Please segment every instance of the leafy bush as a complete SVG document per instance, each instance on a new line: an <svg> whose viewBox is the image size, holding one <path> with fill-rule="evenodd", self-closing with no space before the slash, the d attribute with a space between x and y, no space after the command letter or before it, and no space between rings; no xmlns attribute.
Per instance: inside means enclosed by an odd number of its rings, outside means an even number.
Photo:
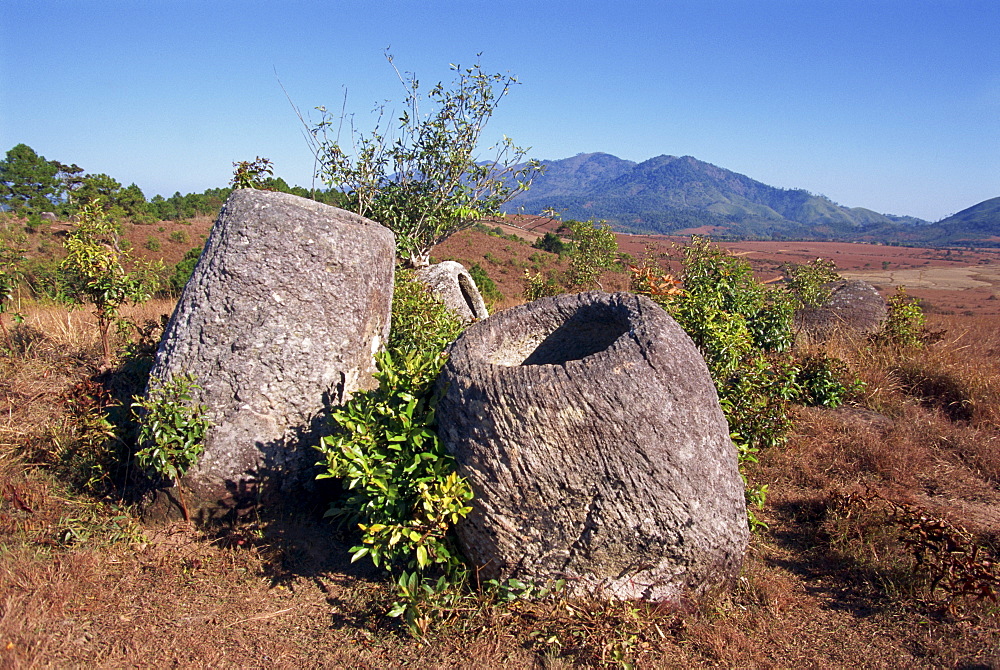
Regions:
<svg viewBox="0 0 1000 670"><path fill-rule="evenodd" d="M229 184L235 189L243 189L247 188L264 189L266 180L273 175L273 163L268 159L257 156L254 161L241 161L233 163L234 175Z"/></svg>
<svg viewBox="0 0 1000 670"><path fill-rule="evenodd" d="M169 241L173 243L182 244L188 243L190 236L186 231L181 230L177 230L170 233L168 237Z"/></svg>
<svg viewBox="0 0 1000 670"><path fill-rule="evenodd" d="M851 396L857 394L864 388L864 384L852 374L846 362L823 353L806 355L798 361L794 382L797 388L795 400L807 406L820 406L836 408Z"/></svg>
<svg viewBox="0 0 1000 670"><path fill-rule="evenodd" d="M382 117L368 136L352 129L346 151L339 136L327 138L328 129L342 127L343 118L331 119L322 107L323 119L309 130L325 183L351 195L351 209L392 229L396 235L397 254L413 268L427 265L431 248L451 235L472 226L483 217L500 215L504 204L530 186L532 178L542 167L534 160L524 161L527 152L505 137L491 149L493 156L485 160L477 154L480 138L498 103L516 82L513 76L485 73L478 62L469 68L450 66L457 75L450 88L439 82L422 97L416 76L396 72L406 91L404 110L398 117L397 136L384 132ZM390 66L394 60L387 54Z"/></svg>
<svg viewBox="0 0 1000 670"><path fill-rule="evenodd" d="M387 348L390 352L397 353L416 351L439 353L460 334L464 326L461 320L453 313L420 282L416 280L414 270L397 269L395 281L392 308L392 322Z"/></svg>
<svg viewBox="0 0 1000 670"><path fill-rule="evenodd" d="M469 271L470 275L474 281L480 293L491 310L506 298L485 270L478 264L473 264Z"/></svg>
<svg viewBox="0 0 1000 670"><path fill-rule="evenodd" d="M168 280L168 284L170 289L175 295L181 292L190 278L203 250L201 246L191 249L185 253L184 257L177 263L172 274Z"/></svg>
<svg viewBox="0 0 1000 670"><path fill-rule="evenodd" d="M120 229L118 223L102 208L96 199L81 205L76 226L65 242L67 255L60 265L72 298L80 304L90 303L94 306L103 350L102 365L108 367L111 361L111 325L122 325L118 310L127 302L142 302L149 299L156 288L159 265L140 262L130 258L121 248L119 237Z"/></svg>
<svg viewBox="0 0 1000 670"><path fill-rule="evenodd" d="M192 376L187 373L168 380L160 387L151 390L146 398L134 401L133 407L140 425L138 440L139 449L135 454L136 463L153 479L165 478L172 481L178 488L178 494L185 520L190 517L180 492L180 479L188 469L196 463L203 450L203 440L210 424L204 406L193 404L192 393L199 388Z"/></svg>
<svg viewBox="0 0 1000 670"><path fill-rule="evenodd" d="M824 285L841 278L832 260L819 258L804 264L788 264L783 267L787 288L800 307L816 308L824 306L832 295L831 290Z"/></svg>
<svg viewBox="0 0 1000 670"><path fill-rule="evenodd" d="M447 536L448 528L471 510L466 504L472 495L468 485L456 473L453 459L443 448L435 431L432 391L443 361L443 355L412 350L394 355L385 351L378 355L377 390L356 395L342 408L332 411L332 421L339 431L323 439L321 450L326 458L327 472L320 476L342 478L349 496L338 506L331 509L329 514L357 521L362 532L362 543L352 549L354 561L368 554L375 565L422 571L438 563L449 573L459 569L460 563Z"/></svg>
<svg viewBox="0 0 1000 670"><path fill-rule="evenodd" d="M592 221L582 222L568 219L563 226L570 231L574 249L571 254L567 285L572 290L581 290L595 287L602 288L599 281L601 273L615 264L618 249L617 240L610 226L604 222L596 224Z"/></svg>
<svg viewBox="0 0 1000 670"><path fill-rule="evenodd" d="M532 247L555 254L561 254L566 253L571 245L563 241L561 237L552 232L547 232L544 236L537 239L532 243Z"/></svg>
<svg viewBox="0 0 1000 670"><path fill-rule="evenodd" d="M786 356L777 355L791 348L793 305L786 291L779 288L769 289L755 279L749 264L702 238L696 237L683 249L683 270L680 282L659 270L648 257L640 267L631 267L633 290L648 296L666 309L689 335L704 356L736 445L741 466L755 462L759 450L783 443L792 424L789 404L797 395L796 368ZM751 507L762 508L766 497L767 485L747 489L748 516L752 526L762 526Z"/></svg>
<svg viewBox="0 0 1000 670"><path fill-rule="evenodd" d="M361 543L351 549L354 561L368 555L375 565L399 572L398 584L400 597L390 614L404 616L414 635L425 633L429 608L465 580L465 568L447 531L470 511L472 492L467 482L455 473L454 458L446 452L435 431L434 386L445 359L444 349L460 332L463 324L422 284L414 280L412 271L397 272L393 303L393 321L386 351L376 355L378 389L355 394L343 407L331 411L334 433L324 438L319 447L325 472L319 478L341 478L347 497L331 506L328 515L357 523L362 533ZM437 580L431 578L430 571L438 572Z"/></svg>
<svg viewBox="0 0 1000 670"><path fill-rule="evenodd" d="M676 307L678 321L704 351L710 368L715 367L719 376L737 364L737 360L754 350L763 353L787 351L795 340L792 325L794 307L786 292L778 288L770 289L756 280L749 263L710 243L707 239L695 236L684 250L682 281L685 293L671 301ZM723 346L716 340L721 337ZM726 339L733 346L726 346Z"/></svg>
<svg viewBox="0 0 1000 670"><path fill-rule="evenodd" d="M895 294L889 298L887 318L882 330L877 339L884 343L902 347L921 347L927 334L925 326L925 317L919 303L919 299L908 295L904 286L898 286Z"/></svg>
<svg viewBox="0 0 1000 670"><path fill-rule="evenodd" d="M523 277L524 286L523 295L524 299L530 302L545 297L554 296L564 291L552 276L546 277L541 272L532 274L529 270L525 270Z"/></svg>
<svg viewBox="0 0 1000 670"><path fill-rule="evenodd" d="M70 289L67 278L60 268L61 261L53 258L34 257L26 259L20 266L20 275L22 283L30 292L33 297L62 302L71 302Z"/></svg>
<svg viewBox="0 0 1000 670"><path fill-rule="evenodd" d="M155 252L161 250L161 243L159 239L154 237L149 236L143 246L148 250Z"/></svg>
<svg viewBox="0 0 1000 670"><path fill-rule="evenodd" d="M749 264L696 236L683 250L683 269L680 281L660 270L649 255L639 267L631 267L633 290L652 298L670 312L703 353L743 464L756 462L756 455L763 449L783 444L792 425L791 402L835 408L864 387L844 361L823 353L801 355L792 353L794 308L825 303L828 297L822 285L837 278L832 262L820 260L785 270L790 280L783 286L769 287L757 281ZM751 507L763 507L767 485L747 489L751 525L761 525Z"/></svg>

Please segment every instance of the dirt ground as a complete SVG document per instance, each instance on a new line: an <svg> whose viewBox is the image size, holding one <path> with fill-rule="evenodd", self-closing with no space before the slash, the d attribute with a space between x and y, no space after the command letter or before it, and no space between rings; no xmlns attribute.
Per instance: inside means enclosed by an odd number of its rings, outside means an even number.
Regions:
<svg viewBox="0 0 1000 670"><path fill-rule="evenodd" d="M113 483L129 475L106 470L119 447L100 420L121 380L98 374L92 325L85 313L42 308L29 312L16 355L0 355L0 668L128 667L239 668L530 668L613 667L662 668L927 668L1000 669L1000 606L995 599L958 595L957 578L1000 556L1000 317L994 316L1000 260L995 253L813 243L737 243L726 246L749 259L762 278L785 263L832 257L846 274L872 280L887 294L901 281L930 305L930 326L944 333L924 350L902 354L845 345L830 350L848 362L867 386L842 409L800 408L788 443L761 453L760 464L747 469L751 483L769 485L767 505L758 515L769 525L753 536L742 575L732 592L705 603L675 609L652 604L549 600L501 603L487 596L462 600L424 640L412 639L398 620L385 616L395 596L387 576L364 562L348 562L353 537L322 519L327 500L306 498L283 510L264 511L224 526L198 529L186 524L147 526ZM470 231L449 239L434 255L482 265L513 305L519 298L523 272L559 270L559 260L518 241ZM950 536L948 551L924 554L927 563L948 559L952 575L933 585L904 539L931 527ZM132 315L140 322L171 311L170 301L159 301ZM650 239L621 235L623 250L639 256ZM984 573L968 583L993 588ZM173 223L169 232L200 228ZM146 241L141 229L133 246Z"/></svg>
<svg viewBox="0 0 1000 670"><path fill-rule="evenodd" d="M780 267L786 263L802 264L820 258L833 260L843 277L871 282L886 297L892 295L898 286L904 286L908 294L921 298L926 313L978 315L1000 315L1000 249L938 249L827 242L724 242L720 245L748 260L761 280L773 280L781 276ZM479 263L510 299L501 306L506 307L516 303L523 286L523 271L542 272L565 270L566 264L558 262L553 255L521 248L509 240L467 230L446 241L435 250L435 257L463 262L467 266ZM617 234L620 251L641 259L651 248L674 257L673 268L677 268L678 248L690 238ZM558 222L538 217L519 217L517 226L497 224L507 234L516 235L529 244L545 233L558 228ZM623 290L627 288L623 278L608 275L605 290ZM526 259L533 254L542 262L531 262Z"/></svg>

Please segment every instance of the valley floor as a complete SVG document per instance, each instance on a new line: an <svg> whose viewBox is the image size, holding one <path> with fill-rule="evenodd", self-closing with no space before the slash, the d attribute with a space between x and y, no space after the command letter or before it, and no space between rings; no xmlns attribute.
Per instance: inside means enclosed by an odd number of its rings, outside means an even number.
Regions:
<svg viewBox="0 0 1000 670"><path fill-rule="evenodd" d="M558 668L581 667L897 668L1000 668L1000 583L986 562L1000 556L1000 322L988 314L933 314L932 329L946 332L924 350L888 352L865 346L837 349L867 385L848 407L798 409L796 429L786 445L766 451L748 473L752 483L769 484L767 506L759 515L769 526L753 537L742 576L731 594L681 612L641 603L607 604L560 600L502 603L470 598L446 613L446 620L421 641L412 640L397 620L384 616L394 597L390 583L374 569L347 561L351 539L322 521L323 501L270 517L252 517L212 529L143 526L115 486L129 474L107 470L118 448L99 419L114 400L135 389L129 369L97 374L95 341L88 339L85 315L50 309L30 314L13 355L0 355L0 668L69 667L284 667ZM170 309L162 302L133 317L142 322ZM951 538L945 550L933 544L933 531Z"/></svg>

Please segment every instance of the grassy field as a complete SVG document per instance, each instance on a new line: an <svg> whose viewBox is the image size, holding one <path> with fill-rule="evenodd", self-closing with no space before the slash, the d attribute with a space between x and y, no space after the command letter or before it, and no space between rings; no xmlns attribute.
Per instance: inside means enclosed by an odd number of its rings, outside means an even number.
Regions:
<svg viewBox="0 0 1000 670"><path fill-rule="evenodd" d="M937 338L924 349L904 350L845 342L829 345L865 381L865 390L840 409L799 408L793 437L783 446L766 451L748 473L751 483L769 484L768 506L759 515L769 526L753 537L741 578L731 594L679 609L649 604L552 600L503 603L489 597L464 599L422 642L411 638L397 620L384 616L395 594L384 576L364 563L348 563L351 536L322 521L325 501L317 498L279 512L249 515L223 527L144 526L129 497L128 444L111 432L106 416L121 422L121 405L142 388L142 362L158 333L154 330L123 354L119 366L101 374L96 331L87 313L24 302L25 322L15 330L15 348L0 355L0 668L57 667L387 667L455 668L686 667L1000 668L1000 615L996 561L1000 551L1000 317L976 302L973 310L939 309L929 317ZM434 255L482 265L505 294L504 306L518 302L522 272L559 269L561 260L518 241L468 231L447 241ZM173 308L170 300L149 302L128 315L138 324L155 324ZM750 252L762 277L779 259L753 247ZM930 283L922 297L933 304L934 291L976 290ZM608 275L605 288L620 288L625 276ZM881 271L881 261L865 260L871 271Z"/></svg>

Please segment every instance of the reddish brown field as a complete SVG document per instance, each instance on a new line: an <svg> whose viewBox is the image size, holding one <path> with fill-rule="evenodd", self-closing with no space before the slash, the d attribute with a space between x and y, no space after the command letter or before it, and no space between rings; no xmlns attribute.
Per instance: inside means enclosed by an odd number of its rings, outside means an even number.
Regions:
<svg viewBox="0 0 1000 670"><path fill-rule="evenodd" d="M952 548L925 560L976 555L980 562L1000 557L1000 316L996 315L996 253L820 243L733 243L726 246L751 261L761 278L769 278L784 263L830 257L849 275L867 277L889 293L900 278L931 307L930 326L944 334L924 349L900 351L864 343L832 343L827 350L846 361L867 386L842 409L799 408L789 442L766 452L747 473L751 483L770 486L766 508L758 514L770 526L754 535L739 584L728 595L680 610L639 603L523 602L505 605L470 598L424 640L416 641L385 613L394 597L391 586L377 570L345 560L352 538L322 521L323 500L301 502L297 508L257 515L224 527L144 526L116 486L128 474L107 470L120 446L99 420L105 409L135 389L134 372L124 368L98 375L96 338L88 316L51 307L29 307L13 352L0 353L0 668L69 667L200 667L517 668L625 667L832 668L1000 668L1000 607L994 598L959 594L954 582L931 584L901 537L934 522L954 536ZM506 306L520 302L523 272L560 272L566 264L526 243L467 230L438 247L433 256L481 265L501 288ZM206 221L130 228L126 233L138 251L155 230L166 258L179 258L209 228ZM622 250L639 257L651 240L668 249L674 240L619 235ZM171 301L158 301L132 314L138 322L171 311ZM624 273L605 275L605 289L625 288ZM174 230L190 231L191 245L168 242ZM528 239L539 233L512 227L504 230Z"/></svg>
<svg viewBox="0 0 1000 670"><path fill-rule="evenodd" d="M893 294L897 286L904 286L909 294L920 298L926 313L984 315L1000 315L1000 249L939 249L828 242L722 242L721 246L749 261L762 281L781 276L780 267L787 263L800 264L820 258L833 260L844 277L869 281L886 296ZM525 254L519 254L510 241L471 231L467 231L446 241L434 252L437 258L458 260L468 265L479 263L501 287L513 303L522 288L521 278L526 268L535 271L566 269L551 257L550 264L525 262ZM670 266L677 271L680 254L679 249L690 237L617 234L619 250L639 259L652 248L673 258ZM499 222L488 223L531 243L545 233L559 229L559 221L538 217L517 217L517 226ZM609 276L605 289L625 289L622 281ZM500 262L484 259L487 252ZM552 256L538 251L537 258Z"/></svg>

